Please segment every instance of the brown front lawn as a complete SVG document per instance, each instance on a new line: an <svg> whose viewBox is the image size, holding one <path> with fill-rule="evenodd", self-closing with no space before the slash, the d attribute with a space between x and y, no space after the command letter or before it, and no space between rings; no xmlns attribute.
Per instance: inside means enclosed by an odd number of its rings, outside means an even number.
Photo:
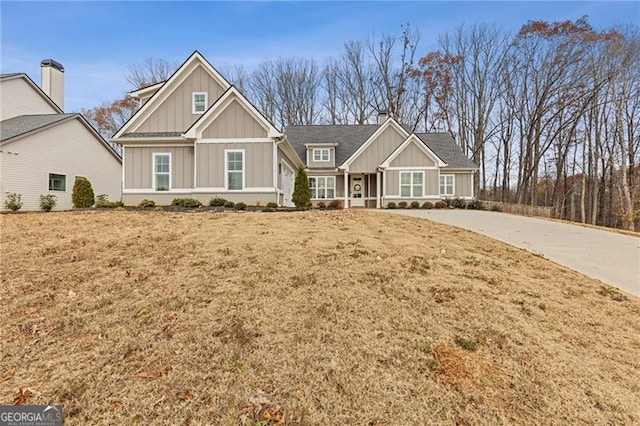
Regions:
<svg viewBox="0 0 640 426"><path fill-rule="evenodd" d="M640 300L603 287L601 283L526 252L473 233L419 219L352 210L346 211L275 213L72 212L64 213L1 215L0 370L0 404L12 404L22 388L21 403L64 405L65 425L104 424L228 425L241 424L405 425L420 424L640 424Z"/></svg>

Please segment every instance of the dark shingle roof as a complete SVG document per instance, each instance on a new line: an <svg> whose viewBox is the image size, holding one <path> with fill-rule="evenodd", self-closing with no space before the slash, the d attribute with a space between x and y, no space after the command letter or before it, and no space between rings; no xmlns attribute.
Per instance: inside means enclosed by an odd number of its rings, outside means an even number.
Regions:
<svg viewBox="0 0 640 426"><path fill-rule="evenodd" d="M284 130L289 141L303 161L306 159L306 144L336 143L336 168L344 163L380 126L376 124L368 124L366 125L311 125L289 126ZM472 161L467 158L460 148L456 145L455 141L449 133L415 133L436 155L448 164L447 168L476 168Z"/></svg>
<svg viewBox="0 0 640 426"><path fill-rule="evenodd" d="M137 138L141 138L164 137L180 137L184 132L134 132L132 133L128 133L121 136L122 137Z"/></svg>
<svg viewBox="0 0 640 426"><path fill-rule="evenodd" d="M437 155L447 164L447 168L477 168L477 166L469 159L466 156L449 133L416 133L417 136Z"/></svg>
<svg viewBox="0 0 640 426"><path fill-rule="evenodd" d="M286 137L304 162L306 158L306 149L305 144L324 143L334 143L338 144L335 149L336 155L336 167L342 164L381 126L377 125L314 125L288 126L285 130Z"/></svg>
<svg viewBox="0 0 640 426"><path fill-rule="evenodd" d="M35 115L23 115L7 119L0 122L0 141L4 141L63 120L78 115L74 113L68 114L57 114Z"/></svg>

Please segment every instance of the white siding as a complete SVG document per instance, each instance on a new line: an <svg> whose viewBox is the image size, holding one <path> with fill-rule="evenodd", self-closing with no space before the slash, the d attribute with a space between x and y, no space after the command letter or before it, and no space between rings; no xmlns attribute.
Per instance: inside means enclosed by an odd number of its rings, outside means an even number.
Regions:
<svg viewBox="0 0 640 426"><path fill-rule="evenodd" d="M22 115L45 114L55 114L58 112L23 78L13 78L9 79L5 79L0 82L0 119L6 119Z"/></svg>
<svg viewBox="0 0 640 426"><path fill-rule="evenodd" d="M120 163L81 122L78 117L50 128L4 145L0 154L0 208L4 209L5 194L13 192L22 194L23 205L22 210L39 210L39 195L44 194L52 194L57 196L56 210L72 209L71 196L75 176L84 176L91 182L95 195L106 193L111 201L120 199L122 170ZM48 191L49 173L66 175L66 191Z"/></svg>

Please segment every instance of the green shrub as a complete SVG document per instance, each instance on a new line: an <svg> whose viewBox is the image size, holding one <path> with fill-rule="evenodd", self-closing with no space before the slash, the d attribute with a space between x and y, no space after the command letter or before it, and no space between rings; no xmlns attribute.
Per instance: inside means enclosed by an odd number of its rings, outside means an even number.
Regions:
<svg viewBox="0 0 640 426"><path fill-rule="evenodd" d="M447 199L446 201L448 207L454 207L452 208L462 209L466 208L467 204L465 200L461 198L455 198L451 200Z"/></svg>
<svg viewBox="0 0 640 426"><path fill-rule="evenodd" d="M412 207L410 208L416 209L420 208L420 203L417 201L412 201L410 205Z"/></svg>
<svg viewBox="0 0 640 426"><path fill-rule="evenodd" d="M140 208L151 208L155 207L155 202L152 200L144 199L139 203L137 207Z"/></svg>
<svg viewBox="0 0 640 426"><path fill-rule="evenodd" d="M273 209L278 207L278 204L275 202L269 202L266 204L266 208L268 208Z"/></svg>
<svg viewBox="0 0 640 426"><path fill-rule="evenodd" d="M466 205L467 210L468 209L477 210L486 210L486 208L484 204L480 200L476 199L472 200L469 200Z"/></svg>
<svg viewBox="0 0 640 426"><path fill-rule="evenodd" d="M310 204L311 194L308 177L306 172L303 166L300 166L298 169L295 181L294 191L292 196L292 200L297 208L307 208Z"/></svg>
<svg viewBox="0 0 640 426"><path fill-rule="evenodd" d="M220 207L224 207L227 202L227 200L223 198L215 197L217 198L212 198L209 203L209 206Z"/></svg>
<svg viewBox="0 0 640 426"><path fill-rule="evenodd" d="M78 208L88 208L94 205L95 200L94 197L94 193L91 184L89 180L83 177L77 177L75 180L72 192L72 201L73 207Z"/></svg>
<svg viewBox="0 0 640 426"><path fill-rule="evenodd" d="M237 205L232 201L225 201L224 207L227 208L233 208Z"/></svg>
<svg viewBox="0 0 640 426"><path fill-rule="evenodd" d="M21 194L15 193L9 193L6 198L4 203L6 208L15 211L19 210L22 207L23 203L21 199Z"/></svg>
<svg viewBox="0 0 640 426"><path fill-rule="evenodd" d="M402 201L398 203L398 208L402 209L406 209L408 204L406 203L408 202Z"/></svg>
<svg viewBox="0 0 640 426"><path fill-rule="evenodd" d="M55 195L48 194L46 195L40 195L39 202L40 209L45 212L49 212L55 207L57 198Z"/></svg>
<svg viewBox="0 0 640 426"><path fill-rule="evenodd" d="M476 351L477 347L477 342L467 339L460 337L455 337L454 342L455 340L456 346L457 345L464 350L469 351Z"/></svg>
<svg viewBox="0 0 640 426"><path fill-rule="evenodd" d="M95 207L100 208L115 208L124 206L124 203L120 200L112 202L108 200L108 196L105 194L100 194L96 196L95 201Z"/></svg>
<svg viewBox="0 0 640 426"><path fill-rule="evenodd" d="M185 208L195 208L200 207L203 205L202 204L199 200L191 198L177 198L172 200L171 205L173 206L177 206Z"/></svg>
<svg viewBox="0 0 640 426"><path fill-rule="evenodd" d="M326 205L325 202L321 201L319 203L318 201L317 207L320 209L326 209Z"/></svg>
<svg viewBox="0 0 640 426"><path fill-rule="evenodd" d="M390 202L387 204L387 208L390 209L396 209L397 207L395 202Z"/></svg>
<svg viewBox="0 0 640 426"><path fill-rule="evenodd" d="M235 209L238 210L246 210L247 205L246 204L242 202L239 202L235 204Z"/></svg>
<svg viewBox="0 0 640 426"><path fill-rule="evenodd" d="M329 202L328 207L330 209L336 209L340 208L340 201L336 200L333 200Z"/></svg>
<svg viewBox="0 0 640 426"><path fill-rule="evenodd" d="M502 212L502 206L499 204L495 204L490 207L490 211L497 212Z"/></svg>
<svg viewBox="0 0 640 426"><path fill-rule="evenodd" d="M434 207L437 209L443 209L448 207L447 203L444 201L440 201L442 200L435 202Z"/></svg>
<svg viewBox="0 0 640 426"><path fill-rule="evenodd" d="M427 201L423 203L422 208L425 209L432 209L434 206L432 202Z"/></svg>

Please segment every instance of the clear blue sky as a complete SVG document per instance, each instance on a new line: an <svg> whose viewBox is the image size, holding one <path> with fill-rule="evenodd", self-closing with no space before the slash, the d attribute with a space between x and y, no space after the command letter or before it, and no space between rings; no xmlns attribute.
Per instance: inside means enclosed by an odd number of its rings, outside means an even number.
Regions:
<svg viewBox="0 0 640 426"><path fill-rule="evenodd" d="M421 33L420 54L436 49L439 35L462 24L479 22L496 23L513 32L529 20L573 20L588 14L590 24L599 29L619 24L640 23L640 3L636 1L577 2L573 1L449 2L416 1L410 2L167 2L18 2L0 1L1 29L0 72L26 72L36 83L40 83L39 63L42 59L53 58L65 66L65 110L70 112L116 99L129 89L126 79L129 65L151 57L181 62L194 50L199 50L217 68L241 63L248 70L266 58L294 56L312 57L321 62L326 57L339 54L345 40L363 40L374 34L385 32L400 33L401 24L408 22Z"/></svg>

